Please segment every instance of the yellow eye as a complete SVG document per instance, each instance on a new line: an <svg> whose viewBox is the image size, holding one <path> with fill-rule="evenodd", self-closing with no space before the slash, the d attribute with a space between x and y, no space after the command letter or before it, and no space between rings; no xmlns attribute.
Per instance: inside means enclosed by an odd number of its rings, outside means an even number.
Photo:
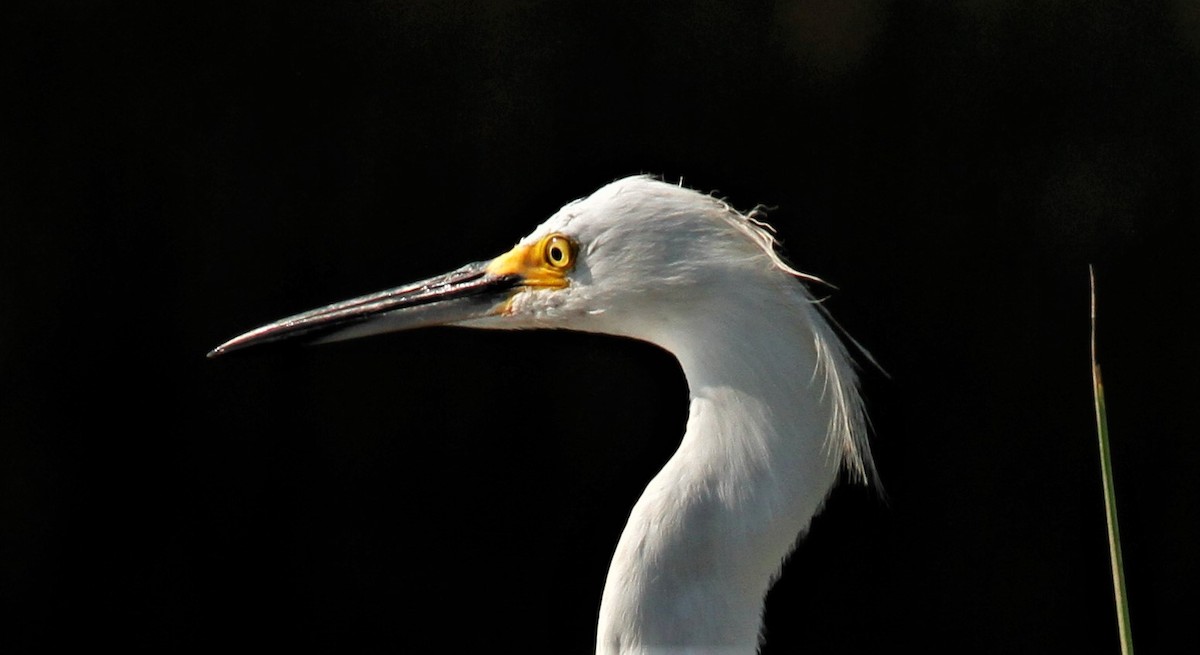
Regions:
<svg viewBox="0 0 1200 655"><path fill-rule="evenodd" d="M562 233L551 233L528 245L519 244L508 252L492 260L486 267L487 272L496 275L510 275L519 276L521 286L525 288L541 288L560 289L569 286L568 274L575 264L578 251L578 244Z"/></svg>
<svg viewBox="0 0 1200 655"><path fill-rule="evenodd" d="M551 267L562 270L572 266L575 258L575 244L566 237L560 234L553 234L543 239L542 256L544 261Z"/></svg>

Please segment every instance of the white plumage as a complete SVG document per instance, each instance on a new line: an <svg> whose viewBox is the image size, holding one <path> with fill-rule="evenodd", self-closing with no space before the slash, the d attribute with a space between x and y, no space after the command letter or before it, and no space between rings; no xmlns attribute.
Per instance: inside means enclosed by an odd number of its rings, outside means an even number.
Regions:
<svg viewBox="0 0 1200 655"><path fill-rule="evenodd" d="M821 506L843 468L862 482L873 476L866 436L864 412L851 359L815 300L775 251L773 235L760 224L713 197L646 177L623 178L563 207L506 255L428 280L290 317L233 339L213 353L300 334L336 339L434 324L454 324L485 328L562 328L626 336L654 343L677 356L687 379L691 402L686 432L678 449L635 504L613 557L599 611L596 653L754 653L758 647L764 598L782 563Z"/></svg>

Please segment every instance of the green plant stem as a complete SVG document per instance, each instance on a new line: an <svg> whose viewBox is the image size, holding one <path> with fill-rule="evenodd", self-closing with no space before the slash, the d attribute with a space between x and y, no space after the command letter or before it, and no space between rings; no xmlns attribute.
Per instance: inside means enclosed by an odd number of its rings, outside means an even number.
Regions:
<svg viewBox="0 0 1200 655"><path fill-rule="evenodd" d="M1130 621L1119 532L1111 454L1101 373L1096 354L1096 299L1094 271L1089 267L1091 290L1091 353L1093 384L1098 431L1110 554L1120 642L1123 655L1133 655L1133 648L1130 627Z"/></svg>

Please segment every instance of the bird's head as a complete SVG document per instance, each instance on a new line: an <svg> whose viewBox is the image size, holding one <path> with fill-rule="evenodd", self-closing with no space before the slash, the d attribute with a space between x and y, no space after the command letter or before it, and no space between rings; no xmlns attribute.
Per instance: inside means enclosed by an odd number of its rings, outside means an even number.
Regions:
<svg viewBox="0 0 1200 655"><path fill-rule="evenodd" d="M211 356L261 343L303 336L323 342L432 325L458 325L487 328L560 328L610 333L655 341L665 322L703 318L694 314L712 294L728 294L798 275L775 254L773 237L760 223L735 211L719 199L642 175L611 182L588 197L567 204L509 251L491 260L469 264L445 275L334 304L277 321L234 338L211 352Z"/></svg>

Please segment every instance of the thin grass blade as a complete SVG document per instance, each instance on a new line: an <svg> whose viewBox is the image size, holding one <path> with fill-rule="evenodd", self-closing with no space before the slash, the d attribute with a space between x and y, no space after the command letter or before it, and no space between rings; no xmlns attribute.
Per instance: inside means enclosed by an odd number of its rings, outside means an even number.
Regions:
<svg viewBox="0 0 1200 655"><path fill-rule="evenodd" d="M1109 545L1120 642L1123 655L1133 655L1133 647L1130 626L1129 608L1125 582L1116 505L1111 453L1102 380L1096 349L1096 295L1094 270L1089 266L1091 293L1091 354L1093 385L1104 493Z"/></svg>

